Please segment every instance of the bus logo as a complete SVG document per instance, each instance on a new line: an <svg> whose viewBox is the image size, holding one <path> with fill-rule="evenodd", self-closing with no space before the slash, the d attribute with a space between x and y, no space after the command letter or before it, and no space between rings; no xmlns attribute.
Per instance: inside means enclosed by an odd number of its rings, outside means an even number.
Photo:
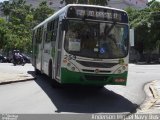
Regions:
<svg viewBox="0 0 160 120"><path fill-rule="evenodd" d="M99 73L100 71L101 70L97 69L96 68L95 73Z"/></svg>

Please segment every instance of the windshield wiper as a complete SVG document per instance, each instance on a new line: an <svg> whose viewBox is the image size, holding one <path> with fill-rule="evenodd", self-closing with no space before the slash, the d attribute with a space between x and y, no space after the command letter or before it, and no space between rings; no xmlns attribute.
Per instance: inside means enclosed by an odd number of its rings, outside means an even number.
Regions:
<svg viewBox="0 0 160 120"><path fill-rule="evenodd" d="M114 22L106 32L106 35L108 35L114 27L116 24L116 22Z"/></svg>

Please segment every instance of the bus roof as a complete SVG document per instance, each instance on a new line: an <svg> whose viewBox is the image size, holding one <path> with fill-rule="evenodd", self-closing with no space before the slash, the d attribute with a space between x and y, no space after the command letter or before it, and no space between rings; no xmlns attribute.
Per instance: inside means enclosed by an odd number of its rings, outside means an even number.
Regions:
<svg viewBox="0 0 160 120"><path fill-rule="evenodd" d="M124 12L126 13L127 12L121 9L114 8L105 6L94 5L82 4L69 4L67 5L58 11L56 12L52 15L39 24L33 28L33 30L38 28L43 25L47 22L51 20L53 18L63 13L67 14L66 13L66 11L67 11L69 7L73 6L74 8L74 6L85 7L93 7L94 9L94 7L98 8L102 8L106 9L115 10L119 11Z"/></svg>
<svg viewBox="0 0 160 120"><path fill-rule="evenodd" d="M68 7L72 6L76 6L89 7L94 7L107 9L116 10L120 11L125 12L124 10L110 7L106 6L95 5L81 4L69 4L65 7L69 6Z"/></svg>

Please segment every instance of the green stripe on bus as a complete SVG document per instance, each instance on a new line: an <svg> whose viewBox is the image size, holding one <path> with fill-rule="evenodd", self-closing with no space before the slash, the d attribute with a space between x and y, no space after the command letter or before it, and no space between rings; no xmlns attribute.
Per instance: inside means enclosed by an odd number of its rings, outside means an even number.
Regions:
<svg viewBox="0 0 160 120"><path fill-rule="evenodd" d="M97 74L93 74L85 73L77 72L69 71L69 70L65 68L61 68L61 83L64 84L75 84L90 85L108 85L106 84L115 85L126 85L127 77L128 72L125 72L121 74L100 74L102 75ZM117 78L121 78L126 79L126 81L118 83L114 81ZM94 77L93 78L93 79L88 80L87 81L86 76L90 76L93 77L91 76L96 76L96 79L94 79ZM98 76L99 78L103 77L105 78L106 76L106 79L105 80L99 79L98 80Z"/></svg>

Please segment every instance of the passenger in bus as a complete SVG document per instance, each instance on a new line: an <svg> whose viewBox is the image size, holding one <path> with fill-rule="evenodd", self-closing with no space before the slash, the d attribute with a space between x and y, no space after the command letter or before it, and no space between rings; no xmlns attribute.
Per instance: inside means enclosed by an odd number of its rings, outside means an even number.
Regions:
<svg viewBox="0 0 160 120"><path fill-rule="evenodd" d="M101 55L105 56L107 58L115 58L113 57L119 56L120 52L118 48L116 42L117 44L115 36L113 35L115 34L111 34L109 30L109 26L107 24L104 29L104 32L101 33L100 38L101 39L100 42L100 51Z"/></svg>
<svg viewBox="0 0 160 120"><path fill-rule="evenodd" d="M86 31L82 33L81 38L81 51L83 52L87 52L84 54L95 54L94 51L95 46L96 48L96 39L95 41L94 36L90 31Z"/></svg>

